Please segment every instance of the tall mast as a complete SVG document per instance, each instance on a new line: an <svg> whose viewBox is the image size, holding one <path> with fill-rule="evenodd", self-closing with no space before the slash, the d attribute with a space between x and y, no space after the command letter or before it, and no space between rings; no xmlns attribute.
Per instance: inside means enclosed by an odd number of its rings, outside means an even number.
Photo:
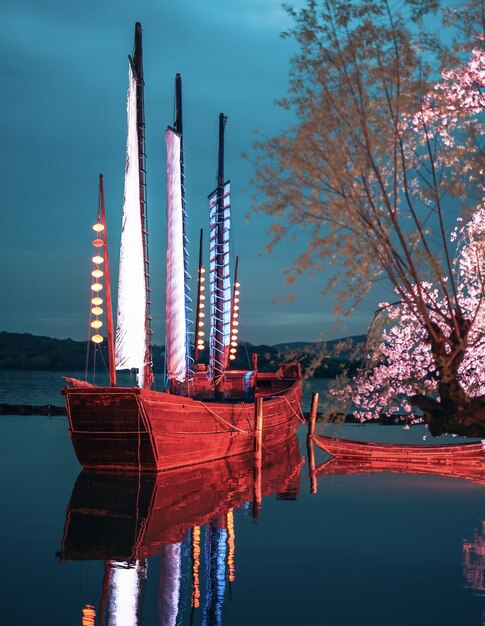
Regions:
<svg viewBox="0 0 485 626"><path fill-rule="evenodd" d="M203 305L201 296L203 291L203 283L205 279L203 275L205 271L203 267L203 229L200 229L199 255L198 272L197 297L196 305L195 330L196 338L194 350L194 361L198 360L200 351L203 350L204 346L203 333L201 336L203 325L204 312L202 311Z"/></svg>
<svg viewBox="0 0 485 626"><path fill-rule="evenodd" d="M114 345L113 317L112 308L111 284L110 277L106 221L105 209L104 192L103 175L99 174L99 198L101 218L101 222L104 226L103 234L104 250L104 265L105 277L106 299L107 340L110 383L111 386L116 386L115 350Z"/></svg>
<svg viewBox="0 0 485 626"><path fill-rule="evenodd" d="M143 59L142 46L142 30L141 25L138 21L135 26L135 33L134 54L131 63L136 82L138 157L139 183L140 212L141 218L144 261L146 301L145 326L145 359L143 383L144 388L150 388L152 383L152 337L150 308L151 302L151 296L149 266L148 235L146 192L146 163L145 140L144 93Z"/></svg>
<svg viewBox="0 0 485 626"><path fill-rule="evenodd" d="M224 352L224 321L223 317L224 303L224 206L224 194L225 190L224 179L224 131L227 118L220 112L219 121L218 169L217 178L217 188L216 243L215 247L216 259L216 267L214 305L215 310L214 331L214 352L215 356L213 364L213 375L216 397L222 394L223 377L225 369L224 366L225 357Z"/></svg>

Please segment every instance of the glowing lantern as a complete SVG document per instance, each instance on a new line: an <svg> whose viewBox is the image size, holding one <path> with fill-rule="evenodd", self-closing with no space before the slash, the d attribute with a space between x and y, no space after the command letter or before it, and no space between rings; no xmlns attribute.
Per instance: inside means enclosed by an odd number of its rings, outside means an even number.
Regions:
<svg viewBox="0 0 485 626"><path fill-rule="evenodd" d="M198 326L201 327L205 326L204 325L204 322L200 321L199 323L198 321Z"/></svg>
<svg viewBox="0 0 485 626"><path fill-rule="evenodd" d="M234 354L230 354L229 358L231 359L229 360L235 360L236 356Z"/></svg>
<svg viewBox="0 0 485 626"><path fill-rule="evenodd" d="M240 292L237 288L234 293L235 293L235 296L239 296L240 294Z"/></svg>
<svg viewBox="0 0 485 626"><path fill-rule="evenodd" d="M103 339L102 335L96 334L91 337L93 338L91 338L94 343L98 344L102 343Z"/></svg>
<svg viewBox="0 0 485 626"><path fill-rule="evenodd" d="M232 346L230 350L231 354L235 354L237 350L235 350L237 349L233 347Z"/></svg>
<svg viewBox="0 0 485 626"><path fill-rule="evenodd" d="M94 278L99 278L103 276L104 275L103 271L99 269L96 269L92 271L91 274Z"/></svg>
<svg viewBox="0 0 485 626"><path fill-rule="evenodd" d="M237 341L232 341L231 344L232 347L236 348L238 344L237 345Z"/></svg>
<svg viewBox="0 0 485 626"><path fill-rule="evenodd" d="M95 292L98 292L102 290L103 288L102 284L96 282L91 285L91 290Z"/></svg>
<svg viewBox="0 0 485 626"><path fill-rule="evenodd" d="M233 326L235 327L239 325L239 322L236 320L233 321Z"/></svg>
<svg viewBox="0 0 485 626"><path fill-rule="evenodd" d="M105 228L103 224L99 222L97 222L97 223L92 226L94 227L92 227L95 232L100 232L104 231L104 227Z"/></svg>
<svg viewBox="0 0 485 626"><path fill-rule="evenodd" d="M92 308L91 311L93 315L98 316L102 314L103 313L103 309L100 307L96 306Z"/></svg>
<svg viewBox="0 0 485 626"><path fill-rule="evenodd" d="M90 326L95 329L100 329L103 324L101 320L95 320L91 322Z"/></svg>
<svg viewBox="0 0 485 626"><path fill-rule="evenodd" d="M200 296L200 300L205 300L205 297L202 293Z"/></svg>
<svg viewBox="0 0 485 626"><path fill-rule="evenodd" d="M199 337L203 337L204 335L204 331L198 331L198 335Z"/></svg>
<svg viewBox="0 0 485 626"><path fill-rule="evenodd" d="M236 288L240 287L240 283L239 282L235 282L235 286Z"/></svg>
<svg viewBox="0 0 485 626"><path fill-rule="evenodd" d="M205 273L205 271L206 271L204 267L201 267L200 269L201 273Z"/></svg>
<svg viewBox="0 0 485 626"><path fill-rule="evenodd" d="M103 246L104 244L103 240L99 238L97 238L93 240L93 246L97 247L98 248Z"/></svg>
<svg viewBox="0 0 485 626"><path fill-rule="evenodd" d="M241 308L237 305L234 306L234 311L237 311Z"/></svg>
<svg viewBox="0 0 485 626"><path fill-rule="evenodd" d="M200 313L199 311L199 318L203 318L205 317L205 313L201 311Z"/></svg>
<svg viewBox="0 0 485 626"><path fill-rule="evenodd" d="M201 283L205 281L205 277L203 276L201 276L200 279Z"/></svg>
<svg viewBox="0 0 485 626"><path fill-rule="evenodd" d="M96 255L92 257L92 262L95 264L100 264L104 262L104 258L103 257L99 255Z"/></svg>
<svg viewBox="0 0 485 626"><path fill-rule="evenodd" d="M92 605L86 605L82 610L82 626L95 626L95 622L96 612Z"/></svg>
<svg viewBox="0 0 485 626"><path fill-rule="evenodd" d="M91 303L95 306L99 306L99 305L103 304L103 299L98 296L96 296L91 299Z"/></svg>
<svg viewBox="0 0 485 626"><path fill-rule="evenodd" d="M237 342L237 334L233 334L231 337L231 341L236 342Z"/></svg>

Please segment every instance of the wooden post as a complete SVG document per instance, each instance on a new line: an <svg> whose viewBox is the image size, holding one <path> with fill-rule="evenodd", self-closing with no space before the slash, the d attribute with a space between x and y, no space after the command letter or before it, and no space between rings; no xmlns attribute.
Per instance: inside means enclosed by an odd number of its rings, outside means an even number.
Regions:
<svg viewBox="0 0 485 626"><path fill-rule="evenodd" d="M262 439L263 417L263 397L260 396L255 398L255 452L256 456L262 456Z"/></svg>
<svg viewBox="0 0 485 626"><path fill-rule="evenodd" d="M259 518L261 512L262 496L262 443L263 421L263 398L258 396L255 400L255 457L253 483L253 506L252 513L254 518Z"/></svg>
<svg viewBox="0 0 485 626"><path fill-rule="evenodd" d="M307 450L308 464L308 468L310 483L310 494L317 494L317 479L315 475L315 463L314 444L312 439L309 435L307 438Z"/></svg>
<svg viewBox="0 0 485 626"><path fill-rule="evenodd" d="M317 481L315 475L315 463L314 446L312 438L315 428L319 396L318 392L313 392L312 396L310 412L308 420L307 449L308 463L310 483L310 491L312 494L317 493Z"/></svg>
<svg viewBox="0 0 485 626"><path fill-rule="evenodd" d="M317 412L319 396L319 392L313 392L312 395L311 406L309 418L308 423L308 437L310 437L314 434Z"/></svg>

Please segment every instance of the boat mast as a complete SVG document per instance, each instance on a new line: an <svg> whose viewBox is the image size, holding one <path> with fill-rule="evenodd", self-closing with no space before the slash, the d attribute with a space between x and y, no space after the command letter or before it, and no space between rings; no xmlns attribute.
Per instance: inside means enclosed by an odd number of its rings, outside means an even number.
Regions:
<svg viewBox="0 0 485 626"><path fill-rule="evenodd" d="M214 349L213 376L216 398L221 396L223 389L223 378L225 369L224 364L225 360L224 349L224 320L223 316L224 306L224 194L225 190L224 179L224 131L227 118L220 112L219 121L218 169L217 180L217 196L216 241L215 247L216 259L216 268L214 302L215 315L214 334Z"/></svg>
<svg viewBox="0 0 485 626"><path fill-rule="evenodd" d="M134 54L131 63L136 82L138 156L139 186L140 209L142 232L146 299L145 326L145 358L143 384L144 388L150 388L152 383L152 337L150 308L151 302L151 296L149 266L148 235L146 192L146 170L144 96L143 56L142 51L142 30L141 25L138 21L135 26L135 35Z"/></svg>
<svg viewBox="0 0 485 626"><path fill-rule="evenodd" d="M203 275L205 271L203 267L203 229L200 229L199 257L198 270L198 279L195 324L196 328L195 332L196 336L194 351L194 361L196 362L199 357L199 352L204 349L203 333L201 336L203 325L204 312L202 311L203 305L201 296L204 289L203 284L205 278Z"/></svg>
<svg viewBox="0 0 485 626"><path fill-rule="evenodd" d="M110 384L112 386L116 386L115 350L114 345L113 315L112 310L111 282L110 279L108 247L105 209L104 192L103 175L99 174L99 199L101 218L101 222L104 227L103 233L104 251L104 265L105 277L106 299L107 340Z"/></svg>

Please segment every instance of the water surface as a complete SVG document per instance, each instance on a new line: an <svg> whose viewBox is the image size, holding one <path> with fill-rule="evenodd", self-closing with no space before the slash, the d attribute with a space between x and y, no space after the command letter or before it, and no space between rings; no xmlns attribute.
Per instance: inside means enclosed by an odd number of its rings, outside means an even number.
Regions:
<svg viewBox="0 0 485 626"><path fill-rule="evenodd" d="M310 493L304 429L299 434L300 446L265 459L261 477L262 499L259 503L258 478L248 459L172 476L172 480L107 484L81 473L68 437L66 417L0 416L0 458L3 504L0 521L4 569L1 588L0 624L82 625L82 610L92 605L96 624L182 625L353 625L479 626L485 623L485 588L484 485L431 475L418 476L389 473L319 476L316 494ZM0 372L1 403L61 404L59 373L25 372ZM368 440L418 442L428 435L422 426L406 431L399 427L346 425L338 428L340 436ZM321 451L316 452L317 465L329 458Z"/></svg>

